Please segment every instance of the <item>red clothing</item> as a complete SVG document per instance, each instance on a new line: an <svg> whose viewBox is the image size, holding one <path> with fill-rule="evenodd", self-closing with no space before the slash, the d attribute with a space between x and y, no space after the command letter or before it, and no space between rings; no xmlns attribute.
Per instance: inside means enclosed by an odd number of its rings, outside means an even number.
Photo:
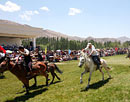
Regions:
<svg viewBox="0 0 130 102"><path fill-rule="evenodd" d="M2 52L6 54L6 50L2 47L0 45L0 51L4 51Z"/></svg>

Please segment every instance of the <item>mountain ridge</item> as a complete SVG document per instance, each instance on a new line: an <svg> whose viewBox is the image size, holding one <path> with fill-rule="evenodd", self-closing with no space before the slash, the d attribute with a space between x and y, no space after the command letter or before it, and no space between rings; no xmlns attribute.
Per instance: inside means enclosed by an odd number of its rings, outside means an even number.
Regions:
<svg viewBox="0 0 130 102"><path fill-rule="evenodd" d="M77 40L81 41L86 40L88 41L93 40L97 42L101 42L102 43L110 41L112 42L119 41L122 43L128 41L130 41L130 38L125 36L123 36L116 38L110 38L106 37L102 38L95 38L90 36L86 38L84 38L76 36L71 36L66 34L60 33L62 32L58 32L48 29L46 29L42 28L42 32L39 34L38 33L38 37L55 37L55 38L59 37L60 39L60 37L67 38L69 40ZM33 27L31 26L26 24L22 24L7 20L0 20L0 24L6 24L11 25L22 26Z"/></svg>

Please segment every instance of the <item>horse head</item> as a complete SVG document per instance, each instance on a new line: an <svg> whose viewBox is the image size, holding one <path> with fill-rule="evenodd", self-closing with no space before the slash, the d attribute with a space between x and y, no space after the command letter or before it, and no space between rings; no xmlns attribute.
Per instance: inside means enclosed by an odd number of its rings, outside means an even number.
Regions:
<svg viewBox="0 0 130 102"><path fill-rule="evenodd" d="M8 57L6 57L4 61L0 64L0 72L4 72L4 71L8 70L9 65L10 61L10 58Z"/></svg>
<svg viewBox="0 0 130 102"><path fill-rule="evenodd" d="M82 52L80 54L79 62L78 66L81 67L82 67L83 63L84 65L85 59L85 54L86 53Z"/></svg>

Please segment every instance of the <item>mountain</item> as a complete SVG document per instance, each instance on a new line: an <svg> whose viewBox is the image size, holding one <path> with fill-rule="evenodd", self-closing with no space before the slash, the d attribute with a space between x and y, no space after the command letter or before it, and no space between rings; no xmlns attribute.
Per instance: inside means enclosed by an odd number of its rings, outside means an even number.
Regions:
<svg viewBox="0 0 130 102"><path fill-rule="evenodd" d="M125 36L117 38L117 39L121 41L121 43L128 41L130 41L130 38L129 38Z"/></svg>
<svg viewBox="0 0 130 102"><path fill-rule="evenodd" d="M5 20L0 20L0 24L4 25L5 24L9 24L7 25L13 26L13 25L21 27L22 30L22 27L27 28L33 28L34 30L34 34L36 29L37 30L38 30L39 33L36 33L38 37L54 37L57 38L57 37L61 38L59 37L68 38L68 40L77 40L81 41L86 40L88 41L93 40L97 42L102 42L102 43L110 41L112 42L119 41L122 43L126 41L130 41L130 38L123 36L124 37L114 38L97 38L91 37L83 38L76 36L69 36L69 35L54 31L47 29L39 28L30 26L30 25L16 23L16 22Z"/></svg>
<svg viewBox="0 0 130 102"><path fill-rule="evenodd" d="M46 29L48 30L43 30L43 33L39 36L44 37L54 37L57 38L57 37L61 38L59 37L68 38L68 40L78 40L82 41L86 39L84 38L83 38L75 36L69 36L69 35L58 32L50 30Z"/></svg>
<svg viewBox="0 0 130 102"><path fill-rule="evenodd" d="M112 41L110 42L121 41L115 38L97 38L89 37L85 39L88 41L93 40L94 40L94 41L103 43L105 42Z"/></svg>

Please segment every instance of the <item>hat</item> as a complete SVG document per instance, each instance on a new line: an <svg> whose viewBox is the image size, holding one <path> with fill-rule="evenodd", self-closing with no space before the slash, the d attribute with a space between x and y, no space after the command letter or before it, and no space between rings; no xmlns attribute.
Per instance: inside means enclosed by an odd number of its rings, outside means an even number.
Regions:
<svg viewBox="0 0 130 102"><path fill-rule="evenodd" d="M93 44L89 43L87 44L87 48L91 45Z"/></svg>

